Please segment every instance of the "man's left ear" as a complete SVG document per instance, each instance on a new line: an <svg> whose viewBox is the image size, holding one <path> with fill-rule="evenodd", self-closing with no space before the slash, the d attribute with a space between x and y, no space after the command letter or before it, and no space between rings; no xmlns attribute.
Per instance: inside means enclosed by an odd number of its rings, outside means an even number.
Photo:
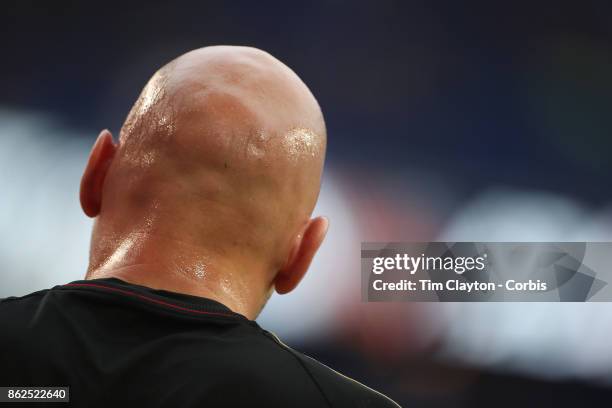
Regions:
<svg viewBox="0 0 612 408"><path fill-rule="evenodd" d="M324 239L327 232L329 223L327 218L323 217L318 217L313 219L309 220L302 234L298 235L292 248L286 264L277 274L274 281L274 286L277 293L281 294L285 294L293 290L299 283L306 273L316 253Z"/></svg>
<svg viewBox="0 0 612 408"><path fill-rule="evenodd" d="M117 146L114 142L111 132L107 130L103 130L99 135L93 147L81 180L80 189L80 203L85 214L90 217L95 217L100 213L102 198L102 191L105 178L113 158L117 150Z"/></svg>

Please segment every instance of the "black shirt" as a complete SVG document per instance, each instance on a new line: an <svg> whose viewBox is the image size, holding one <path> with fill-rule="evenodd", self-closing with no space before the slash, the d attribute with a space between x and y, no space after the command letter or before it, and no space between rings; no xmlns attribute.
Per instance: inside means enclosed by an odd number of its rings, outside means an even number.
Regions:
<svg viewBox="0 0 612 408"><path fill-rule="evenodd" d="M278 338L251 321L213 300L135 285L113 278L73 282L20 297L11 297L0 301L0 386L70 386L70 406L95 407L131 406L138 407L397 407L394 402L373 390L284 345Z"/></svg>

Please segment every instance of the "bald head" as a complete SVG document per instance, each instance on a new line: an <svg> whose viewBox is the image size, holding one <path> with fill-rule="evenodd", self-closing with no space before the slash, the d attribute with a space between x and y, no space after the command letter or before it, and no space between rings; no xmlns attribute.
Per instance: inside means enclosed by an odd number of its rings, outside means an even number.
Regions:
<svg viewBox="0 0 612 408"><path fill-rule="evenodd" d="M205 194L207 200L222 201L224 206L235 208L244 214L257 210L272 211L277 218L282 213L297 211L310 213L318 192L325 149L325 127L319 106L306 86L293 71L269 54L254 48L218 46L199 49L181 56L158 71L148 83L131 111L121 132L123 161L132 173L158 173L147 182L172 178Z"/></svg>
<svg viewBox="0 0 612 408"><path fill-rule="evenodd" d="M99 267L106 262L126 234L161 234L205 248L212 254L256 258L271 270L282 268L300 247L296 243L306 234L310 216L318 196L326 146L326 131L320 107L308 88L292 70L268 53L250 47L216 46L198 49L182 55L157 71L146 85L129 114L121 130L118 145L114 145L104 174L98 205L95 193L88 206L86 193L81 192L83 207L89 216L99 215L92 243L92 259L97 248L102 254L90 267ZM105 156L101 146L99 156Z"/></svg>

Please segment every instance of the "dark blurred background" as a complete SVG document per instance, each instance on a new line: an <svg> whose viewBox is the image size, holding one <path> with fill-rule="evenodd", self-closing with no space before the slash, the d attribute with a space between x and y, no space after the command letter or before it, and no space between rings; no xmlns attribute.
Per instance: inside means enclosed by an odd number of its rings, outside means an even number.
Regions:
<svg viewBox="0 0 612 408"><path fill-rule="evenodd" d="M20 2L3 3L1 15L0 114L0 296L17 295L82 277L85 270L90 223L79 211L77 198L78 181L90 147L101 128L109 128L116 136L126 115L145 83L157 68L190 49L217 44L251 45L268 51L294 69L309 86L323 108L329 132L327 168L318 212L331 217L330 235L302 288L287 297L274 297L260 321L291 344L343 372L378 389L405 406L460 407L538 405L608 405L611 399L612 353L608 340L612 332L612 307L607 304L362 304L359 297L359 245L361 241L441 240L520 241L612 241L610 182L612 137L612 2L468 2L452 1L204 2Z"/></svg>

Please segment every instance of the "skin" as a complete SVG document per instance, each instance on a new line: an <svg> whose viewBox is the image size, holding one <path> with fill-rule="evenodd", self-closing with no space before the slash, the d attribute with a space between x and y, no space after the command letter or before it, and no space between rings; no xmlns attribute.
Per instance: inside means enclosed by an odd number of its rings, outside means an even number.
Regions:
<svg viewBox="0 0 612 408"><path fill-rule="evenodd" d="M250 47L217 46L198 49L182 55L156 72L147 84L126 119L116 143L108 130L103 130L94 145L81 181L80 200L85 214L95 218L87 279L114 277L140 285L214 299L250 319L257 316L274 290L281 294L288 293L296 287L306 272L327 231L328 221L325 217L310 218L319 193L326 145L325 124L318 103L306 86L292 70L266 52Z"/></svg>

